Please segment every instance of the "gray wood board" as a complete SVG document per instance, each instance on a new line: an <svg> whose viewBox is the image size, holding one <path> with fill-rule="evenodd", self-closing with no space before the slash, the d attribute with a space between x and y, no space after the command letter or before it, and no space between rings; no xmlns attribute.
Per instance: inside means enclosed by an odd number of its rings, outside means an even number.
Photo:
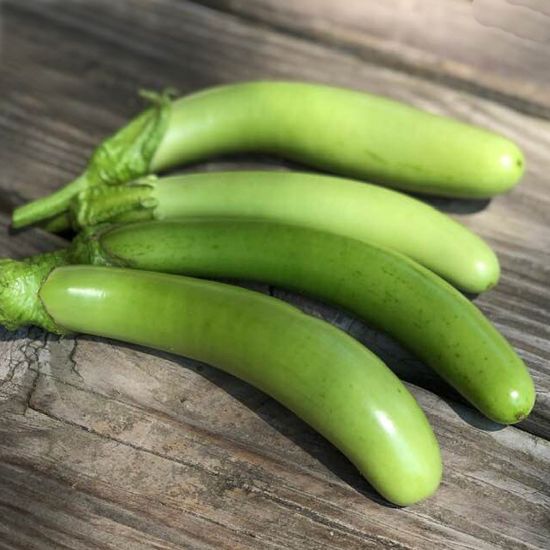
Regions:
<svg viewBox="0 0 550 550"><path fill-rule="evenodd" d="M329 0L197 0L203 4L285 33L328 44L368 62L391 67L460 89L484 95L523 111L548 118L550 114L550 98L547 91L550 77L550 11L544 0L501 1L497 0L350 0L341 3Z"/></svg>
<svg viewBox="0 0 550 550"><path fill-rule="evenodd" d="M51 191L78 174L94 145L141 108L135 90L173 85L185 92L224 82L267 77L314 80L376 92L500 131L515 139L526 152L529 168L522 185L511 193L487 203L439 200L432 201L489 240L500 255L504 275L497 288L475 300L525 358L536 380L539 398L533 415L518 428L499 429L453 398L438 399L430 390L452 396L442 382L396 344L340 310L276 289L271 292L333 322L373 348L405 379L427 413L442 445L446 469L443 486L434 498L406 510L385 507L342 456L296 418L256 390L209 367L182 359L87 337L59 340L35 329L3 334L0 344L0 548L22 548L339 547L544 548L550 534L548 485L550 394L549 343L550 197L546 189L550 124L483 97L363 59L329 43L324 44L193 3L166 0L110 2L10 1L1 3L3 29L0 62L0 205L4 229L12 206ZM3 254L19 257L61 245L63 241L35 230L0 239ZM207 169L274 164L272 160L241 157L200 166Z"/></svg>

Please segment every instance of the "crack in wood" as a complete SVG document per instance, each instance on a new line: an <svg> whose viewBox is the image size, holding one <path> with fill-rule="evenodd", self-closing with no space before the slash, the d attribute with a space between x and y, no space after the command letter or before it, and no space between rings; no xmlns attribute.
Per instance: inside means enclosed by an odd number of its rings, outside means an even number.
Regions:
<svg viewBox="0 0 550 550"><path fill-rule="evenodd" d="M33 409L32 403L35 393L37 389L40 378L40 372L33 369L28 369L36 374L33 377L31 385L26 395L24 400L25 410L23 414L25 414L28 409Z"/></svg>
<svg viewBox="0 0 550 550"><path fill-rule="evenodd" d="M22 370L26 371L31 365L38 363L39 351L45 347L45 341L34 337L32 329L21 329L15 333L11 333L2 328L3 337L7 340L12 340L11 334L13 334L14 343L8 347L8 351L4 356L2 362L5 367L6 374L0 380L0 387L5 386L14 381L15 376L21 377L24 373Z"/></svg>
<svg viewBox="0 0 550 550"><path fill-rule="evenodd" d="M72 341L73 341L73 345L68 355L67 359L70 365L70 371L77 376L83 381L83 378L78 369L78 365L76 359L75 361L75 356L77 352L78 344L78 337L74 337Z"/></svg>

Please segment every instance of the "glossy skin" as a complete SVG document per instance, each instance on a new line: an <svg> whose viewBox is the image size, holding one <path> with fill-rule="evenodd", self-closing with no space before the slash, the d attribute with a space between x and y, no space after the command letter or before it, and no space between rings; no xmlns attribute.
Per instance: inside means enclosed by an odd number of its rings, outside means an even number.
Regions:
<svg viewBox="0 0 550 550"><path fill-rule="evenodd" d="M41 287L40 297L49 315L65 329L113 338L183 355L212 364L252 384L281 402L337 446L384 497L397 505L409 505L429 496L437 489L441 475L441 461L438 445L426 418L414 399L394 374L375 356L345 333L322 321L306 315L282 301L237 287L179 276L122 269L81 266L56 268Z"/></svg>
<svg viewBox="0 0 550 550"><path fill-rule="evenodd" d="M494 253L482 239L448 216L417 200L400 193L376 186L344 179L312 174L250 171L243 172L209 173L178 176L162 179L153 184L152 198L158 202L152 216L159 220L179 219L198 216L251 218L305 226L376 244L401 252L437 273L462 290L475 293L483 292L497 283L500 273L499 263Z"/></svg>
<svg viewBox="0 0 550 550"><path fill-rule="evenodd" d="M11 224L17 228L47 220L46 226L53 230L61 230L69 225L66 214L71 199L83 190L123 184L146 175L221 154L248 151L272 153L338 174L369 180L405 190L454 197L489 197L506 191L518 182L523 173L525 161L522 153L515 144L499 135L450 119L433 115L382 97L334 87L294 82L251 82L218 87L172 101L169 94L147 94L153 105L100 144L93 154L85 171L72 182L49 195L15 209Z"/></svg>
<svg viewBox="0 0 550 550"><path fill-rule="evenodd" d="M345 89L314 84L283 82L251 82L218 87L179 99L173 103L171 116L167 131L152 160L151 171L155 172L225 153L256 151L272 153L338 174L372 181L405 190L454 197L489 197L506 191L518 182L524 170L524 158L517 146L502 136L447 118L436 116L382 97Z"/></svg>
<svg viewBox="0 0 550 550"><path fill-rule="evenodd" d="M534 404L535 394L532 380L523 362L504 338L472 303L442 279L401 255L357 241L304 228L257 222L202 220L203 221L145 223L123 226L106 231L98 239L100 253L107 262L141 269L177 273L203 277L225 277L260 281L306 293L342 306L390 334L419 356L483 413L494 421L506 424L516 423L529 414Z"/></svg>

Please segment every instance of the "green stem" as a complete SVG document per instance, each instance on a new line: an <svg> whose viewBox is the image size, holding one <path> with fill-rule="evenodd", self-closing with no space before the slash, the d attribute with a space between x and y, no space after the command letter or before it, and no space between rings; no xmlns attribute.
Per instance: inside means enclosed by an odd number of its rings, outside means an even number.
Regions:
<svg viewBox="0 0 550 550"><path fill-rule="evenodd" d="M12 227L16 229L40 222L53 217L66 211L73 197L80 192L88 187L90 183L85 173L66 186L49 195L36 200L19 207L14 210L12 218Z"/></svg>
<svg viewBox="0 0 550 550"><path fill-rule="evenodd" d="M83 190L94 188L105 188L129 182L146 175L150 172L151 160L166 131L171 111L171 96L172 92L169 90L161 94L148 93L145 98L152 102L152 106L114 134L102 142L95 150L84 173L75 180L52 194L17 208L13 214L12 227L20 228L48 220L67 211L72 199ZM65 229L67 224L56 220L52 223L47 223L46 227L54 229Z"/></svg>
<svg viewBox="0 0 550 550"><path fill-rule="evenodd" d="M71 229L72 225L72 221L70 216L68 212L64 212L58 215L42 224L41 223L41 227L45 230L52 233L60 233L67 230Z"/></svg>

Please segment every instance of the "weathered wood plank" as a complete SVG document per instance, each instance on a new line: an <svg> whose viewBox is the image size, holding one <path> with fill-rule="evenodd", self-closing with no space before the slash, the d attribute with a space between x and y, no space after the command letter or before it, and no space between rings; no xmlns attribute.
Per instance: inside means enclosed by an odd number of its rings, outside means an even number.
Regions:
<svg viewBox="0 0 550 550"><path fill-rule="evenodd" d="M342 3L326 0L303 0L297 3L290 0L197 0L202 4L236 15L249 22L259 23L285 33L332 45L368 62L398 69L427 79L445 83L452 87L491 97L521 110L546 117L550 117L550 101L547 91L550 80L550 59L548 45L550 34L550 16L545 9L543 0L535 0L530 7L500 0L479 0L472 2L461 0L371 0L367 3L361 0L348 0Z"/></svg>
<svg viewBox="0 0 550 550"><path fill-rule="evenodd" d="M176 528L169 542L183 544L197 534L190 530L187 517L198 518L204 523L198 530L211 547L225 540L221 547L272 547L366 548L393 544L396 548L423 547L428 540L437 547L496 548L543 548L550 533L546 520L550 504L547 470L550 462L550 444L512 427L493 432L472 427L469 409L447 404L422 389L411 388L427 412L442 445L446 467L444 483L438 494L426 502L404 510L380 506L369 487L338 453L291 414L249 386L206 366L160 354L151 355L139 350L81 337L72 353L62 358L55 339L47 343L54 359L29 366L41 370L25 408L3 413L0 457L4 470L8 464L8 481L18 474L22 487L16 490L11 482L3 497L13 501L12 491L30 491L20 477L29 470L31 478L47 476L49 484L59 484L62 495L72 485L73 497L60 513L47 513L37 504L33 508L53 535L64 524L69 542L72 533L86 535L79 523L63 522L75 507L82 522L87 520L89 495L101 504L94 506L95 514L108 513L107 502L122 508L118 515L141 514L135 521L138 529L148 528L149 522L167 521ZM54 494L47 501L61 507ZM156 502L158 516L147 503ZM110 517L95 518L101 526Z"/></svg>
<svg viewBox="0 0 550 550"><path fill-rule="evenodd" d="M90 338L60 340L33 329L0 336L0 548L324 548L544 548L550 536L549 442L512 427L500 430L454 400L442 400L417 385L448 393L441 381L390 340L339 310L274 289L273 293L333 322L375 349L396 371L416 384L410 386L433 423L443 449L446 471L442 488L431 500L406 510L385 507L339 453L287 411L246 384L195 362ZM511 194L484 204L461 201L433 201L490 240L502 257L502 284L476 301L525 357L536 379L539 396L536 409L523 428L550 437L550 338L549 329L550 213L546 182L550 125L484 99L400 71L406 66L383 67L386 58L349 52L338 43L314 44L308 35L301 38L289 24L279 30L242 19L238 4L238 17L189 2L130 0L116 2L3 0L3 46L0 61L0 208L5 213L28 198L42 195L78 173L94 144L139 109L136 88L175 85L185 92L222 82L265 77L308 79L373 91L498 130L517 140L527 153L530 168L522 185ZM24 256L63 244L61 240L33 230L9 238L0 233L0 252L12 256ZM241 158L237 162L211 163L204 167L242 166L251 159ZM257 17L258 1L251 3L250 17ZM450 73L442 67L444 84Z"/></svg>

